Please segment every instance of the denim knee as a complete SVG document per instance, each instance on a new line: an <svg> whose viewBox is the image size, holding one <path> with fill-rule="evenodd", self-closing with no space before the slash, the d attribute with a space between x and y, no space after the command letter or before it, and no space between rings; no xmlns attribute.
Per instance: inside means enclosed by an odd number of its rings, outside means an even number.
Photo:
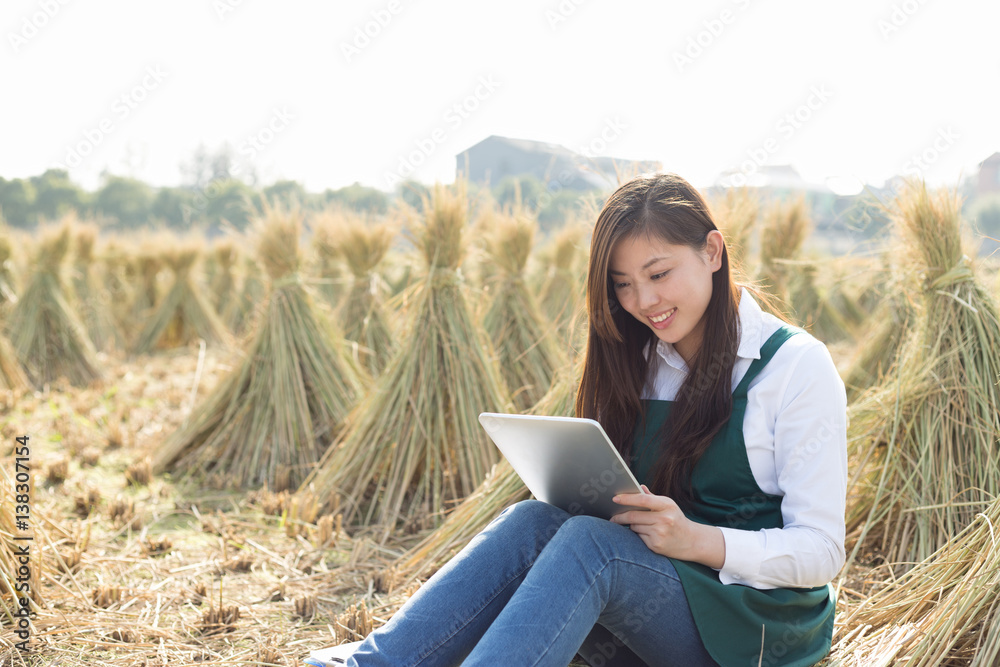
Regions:
<svg viewBox="0 0 1000 667"><path fill-rule="evenodd" d="M568 515L565 511L545 502L534 499L527 499L515 503L504 509L499 516L525 526L540 525L548 525L554 523L562 523Z"/></svg>

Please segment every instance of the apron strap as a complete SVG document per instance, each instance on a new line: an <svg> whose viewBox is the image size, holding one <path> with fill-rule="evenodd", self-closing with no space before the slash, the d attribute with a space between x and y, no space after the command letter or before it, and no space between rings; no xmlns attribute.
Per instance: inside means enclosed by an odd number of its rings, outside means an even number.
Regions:
<svg viewBox="0 0 1000 667"><path fill-rule="evenodd" d="M769 337L760 350L760 358L753 360L746 373L733 393L734 398L746 398L750 383L768 363L783 343L794 335L803 331L801 328L791 326L786 324L782 326Z"/></svg>

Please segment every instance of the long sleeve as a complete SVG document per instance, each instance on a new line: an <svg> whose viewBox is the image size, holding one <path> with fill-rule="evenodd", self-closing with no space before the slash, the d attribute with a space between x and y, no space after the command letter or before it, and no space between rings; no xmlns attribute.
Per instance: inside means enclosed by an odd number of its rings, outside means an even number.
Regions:
<svg viewBox="0 0 1000 667"><path fill-rule="evenodd" d="M798 343L790 346L780 365L777 354L768 366L776 366L766 375L762 373L756 388L749 390L756 410L749 408L744 423L749 459L759 485L765 492L783 496L781 506L784 528L753 531L722 527L727 553L719 578L725 584L743 584L762 589L785 587L811 587L826 584L834 578L845 561L845 516L847 473L846 436L846 397L844 385L824 344L804 335Z"/></svg>

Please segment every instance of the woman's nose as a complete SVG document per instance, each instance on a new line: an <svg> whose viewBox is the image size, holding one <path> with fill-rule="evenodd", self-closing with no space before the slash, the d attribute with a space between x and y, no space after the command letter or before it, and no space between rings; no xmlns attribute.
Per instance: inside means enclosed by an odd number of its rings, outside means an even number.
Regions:
<svg viewBox="0 0 1000 667"><path fill-rule="evenodd" d="M646 309L656 304L660 300L653 285L639 285L638 290L638 304L641 309Z"/></svg>

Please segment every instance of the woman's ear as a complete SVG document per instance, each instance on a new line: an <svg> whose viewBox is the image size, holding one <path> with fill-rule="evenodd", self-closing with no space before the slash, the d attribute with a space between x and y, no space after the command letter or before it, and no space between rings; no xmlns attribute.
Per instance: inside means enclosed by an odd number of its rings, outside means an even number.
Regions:
<svg viewBox="0 0 1000 667"><path fill-rule="evenodd" d="M718 271L721 267L723 251L725 247L724 238L721 232L717 229L709 232L706 238L706 244L705 248L707 262L712 272Z"/></svg>

